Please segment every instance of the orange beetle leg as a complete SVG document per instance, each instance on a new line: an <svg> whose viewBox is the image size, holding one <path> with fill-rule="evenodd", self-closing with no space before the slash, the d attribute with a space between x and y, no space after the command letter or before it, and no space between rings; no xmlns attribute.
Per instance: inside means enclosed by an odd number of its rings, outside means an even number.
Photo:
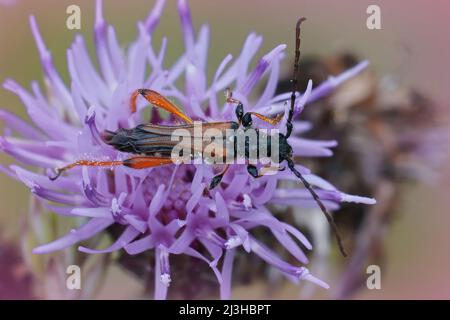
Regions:
<svg viewBox="0 0 450 320"><path fill-rule="evenodd" d="M78 166L98 166L109 167L123 165L135 169L141 169L159 166L169 164L173 163L172 162L171 158L153 157L138 156L127 159L123 161L100 161L80 160L66 166L56 169L56 174L54 177L50 177L50 180L55 180L64 172Z"/></svg>
<svg viewBox="0 0 450 320"><path fill-rule="evenodd" d="M282 119L284 115L285 114L281 113L275 117L274 118L270 118L258 113L252 112L249 113L255 116L261 120L272 125L277 125Z"/></svg>
<svg viewBox="0 0 450 320"><path fill-rule="evenodd" d="M55 180L64 172L78 166L114 166L121 165L124 163L121 161L94 161L84 160L80 160L73 163L63 167L59 168L56 169L56 174L54 177L50 177L50 180Z"/></svg>
<svg viewBox="0 0 450 320"><path fill-rule="evenodd" d="M149 89L138 89L132 93L130 101L130 108L132 113L136 112L136 101L138 96L141 95L150 103L155 106L163 109L177 116L182 119L187 123L192 124L193 120L179 110L177 106L172 103L163 96L157 92Z"/></svg>
<svg viewBox="0 0 450 320"><path fill-rule="evenodd" d="M123 161L123 165L135 169L143 169L147 168L160 166L170 164L174 163L173 162L171 158L155 157L137 156L139 157L135 157L127 159Z"/></svg>

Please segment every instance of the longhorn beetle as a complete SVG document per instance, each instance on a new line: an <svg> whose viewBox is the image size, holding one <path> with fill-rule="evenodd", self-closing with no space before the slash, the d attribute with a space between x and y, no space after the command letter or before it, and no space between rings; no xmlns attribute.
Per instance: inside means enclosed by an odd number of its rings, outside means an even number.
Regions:
<svg viewBox="0 0 450 320"><path fill-rule="evenodd" d="M105 130L102 135L103 141L119 151L137 155L122 161L104 161L80 160L56 170L56 175L49 178L54 181L66 170L79 166L106 166L106 167L123 165L135 169L141 169L165 165L174 163L171 156L176 143L172 139L174 131L178 129L185 129L192 133L194 129L193 120L183 113L177 107L158 92L148 89L138 89L132 93L130 100L131 114L137 111L136 102L138 97L142 96L153 106L164 109L187 123L183 125L174 125L170 126L164 125L142 124L130 129L119 129L114 132ZM288 141L293 129L293 122L298 77L300 50L300 31L301 25L305 18L300 18L296 24L295 47L295 56L292 81L292 90L290 100L290 107L286 123L286 134L278 133L277 137L279 146L278 155L279 163L286 161L288 167L302 182L320 208L332 228L342 255L346 255L336 224L317 194L309 183L295 167L293 159L293 150ZM282 114L274 118L270 118L256 112L245 112L242 102L233 98L231 91L227 88L227 103L237 105L235 111L237 122L232 121L222 122L211 122L202 123L202 131L212 128L225 132L225 130L250 129L252 125L252 115L272 125L276 125L283 118ZM223 170L211 180L209 189L215 188L221 181L229 166L228 163ZM262 175L254 164L247 164L247 172L256 179ZM270 135L266 135L254 128L259 140L266 139L269 145L274 137ZM245 147L245 157L248 161L251 146L246 142ZM191 149L191 156L201 150ZM232 147L236 148L236 141Z"/></svg>

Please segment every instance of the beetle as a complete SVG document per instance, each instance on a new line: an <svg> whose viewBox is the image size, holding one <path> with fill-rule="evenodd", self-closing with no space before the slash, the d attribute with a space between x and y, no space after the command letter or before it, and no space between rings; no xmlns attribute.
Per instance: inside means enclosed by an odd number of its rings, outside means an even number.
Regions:
<svg viewBox="0 0 450 320"><path fill-rule="evenodd" d="M138 89L131 94L130 103L131 113L135 113L137 109L136 105L137 99L140 95L155 107L163 109L183 120L186 124L180 125L164 125L142 124L130 129L121 128L116 131L104 131L102 135L103 141L119 151L134 155L130 158L120 161L105 161L79 160L61 168L56 168L56 175L49 178L54 181L64 172L77 166L117 166L121 165L135 169L141 169L165 165L173 163L172 154L176 143L173 138L175 130L183 129L192 134L194 130L194 121L184 113L175 105L156 91L149 89ZM288 141L293 129L293 122L300 54L300 33L301 25L305 18L301 18L296 22L294 70L292 80L292 90L290 98L290 106L286 123L286 134L278 133L276 137L264 134L259 130L252 127L252 116L272 125L278 124L284 116L283 114L270 118L256 112L245 112L242 102L233 98L231 90L227 89L226 102L232 104L236 104L235 114L238 121L208 122L202 124L202 134L208 129L213 128L220 131L243 129L247 130L251 128L256 132L259 140L266 139L269 146L275 138L277 138L279 163L286 162L289 169L303 184L310 193L332 227L341 253L346 255L337 227L332 217L310 184L296 168L293 159L293 150ZM226 164L224 169L210 181L209 190L214 189L221 181L230 165ZM247 171L252 177L257 178L263 175L254 164L247 164ZM255 147L245 142L245 158L249 160L250 149ZM190 156L194 157L194 153L202 151L203 143L200 148L190 148ZM230 147L236 150L236 138ZM192 135L194 140L200 137ZM224 150L223 156L230 150ZM218 141L222 146L225 141Z"/></svg>

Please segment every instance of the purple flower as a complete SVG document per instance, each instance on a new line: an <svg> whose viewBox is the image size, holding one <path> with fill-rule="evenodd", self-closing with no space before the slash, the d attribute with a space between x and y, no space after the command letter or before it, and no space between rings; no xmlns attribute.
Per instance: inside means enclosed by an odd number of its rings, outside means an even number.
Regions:
<svg viewBox="0 0 450 320"><path fill-rule="evenodd" d="M214 175L214 167L206 165L171 165L141 170L119 167L109 169L85 167L73 169L54 182L47 179L52 169L81 159L120 160L127 156L105 144L100 135L101 131L129 128L148 121L140 111L146 107L141 98L138 102L138 112L131 115L128 106L131 93L138 88L150 88L171 99L176 99L190 117L203 121L234 120L234 109L219 103L218 96L228 87L232 88L234 97L242 101L246 109L272 116L284 110L288 94L274 95L286 46L281 44L262 57L253 70L249 69L263 38L252 33L248 36L238 58L226 55L215 72L212 82L208 84L206 73L210 29L203 25L196 34L186 0L177 1L186 50L171 67L164 66L167 38L162 39L159 51L153 50L152 35L158 23L165 1L159 0L146 20L138 23L139 37L125 50L118 44L114 29L103 18L101 1L97 1L94 34L99 71L89 56L82 37L78 35L67 53L70 82L68 87L62 80L43 41L34 16L29 19L44 70L47 96L43 94L37 82L32 83L30 92L12 80L5 80L4 88L16 94L25 106L31 120L32 125L3 110L0 115L8 127L0 142L1 150L25 165L36 167L36 172L15 165L0 170L25 184L46 207L58 215L80 217L83 224L65 236L33 249L35 254L44 254L69 247L104 231L112 225L123 225L123 232L109 248L101 249L79 247L80 251L92 254L110 252L123 249L130 254L138 254L147 250L155 250L155 299L165 298L171 281L170 255L185 254L202 260L209 264L219 283L222 298L230 298L233 260L236 250L242 247L245 251L254 253L295 282L304 279L326 288L327 284L311 275L304 266L308 261L303 249L311 250L312 246L300 231L278 219L267 208L271 203L307 207L316 205L311 196L304 188L278 189L278 182L289 180L299 182L289 171L254 179L248 175L245 166L232 164L219 187L205 195L204 190ZM328 208L336 208L345 201L373 204L373 199L347 195L298 164L297 169L316 190ZM296 121L290 143L294 149L294 156L332 156L330 148L336 145L336 141L316 141L298 137L310 127L308 123ZM310 82L305 92L298 97L295 109L298 115L306 104L329 92L335 87L364 68L367 63L363 63L313 90ZM290 264L252 235L252 228L265 227L299 263ZM268 82L257 100L250 99L253 91L266 77ZM174 119L162 120L158 111L152 110L152 123L171 123ZM183 90L176 86L180 79L186 85ZM263 127L262 123L255 120L255 126Z"/></svg>

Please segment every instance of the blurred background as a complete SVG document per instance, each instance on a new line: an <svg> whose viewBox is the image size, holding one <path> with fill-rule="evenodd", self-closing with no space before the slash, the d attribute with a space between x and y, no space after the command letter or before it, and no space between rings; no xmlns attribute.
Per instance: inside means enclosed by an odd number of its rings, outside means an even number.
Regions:
<svg viewBox="0 0 450 320"><path fill-rule="evenodd" d="M211 28L210 57L211 73L227 53L237 55L248 33L255 32L265 38L259 55L284 42L292 49L294 37L294 23L299 16L307 17L302 36L302 57L314 57L324 63L331 72L337 69L332 67L337 57L347 54L370 61L370 75L382 82L386 79L407 90L413 90L432 106L436 116L434 126L447 127L450 108L450 40L447 35L450 30L450 4L449 0L371 1L292 0L266 1L247 1L227 0L205 1L195 0L189 2L195 26L207 23ZM359 289L348 298L361 299L450 299L450 165L438 166L435 179L403 180L396 182L397 192L390 210L394 211L383 236L382 290ZM0 81L12 77L27 88L32 80L43 80L38 56L28 23L28 15L35 14L47 46L51 50L56 67L67 81L66 51L77 33L66 28L66 7L72 3L81 6L82 32L92 50L92 36L95 1L70 0L8 1L0 0ZM0 178L0 242L11 244L0 250L0 269L6 268L6 264L13 264L13 276L21 279L20 283L0 274L0 293L26 290L28 281L26 267L20 261L20 245L23 235L22 226L29 207L29 190L2 174ZM115 28L122 46L129 43L136 37L136 21L145 19L154 1L132 1L106 0L104 4L104 16ZM161 22L156 31L154 43L158 44L164 35L168 36L167 65L180 55L183 47L175 1L168 1ZM99 297L116 299L137 297L141 286L138 280L115 266L109 273ZM247 285L235 286L234 298L267 298L294 299L299 297L299 289L292 285L281 285L273 292L268 293L262 278ZM325 280L334 288L338 286L349 260L334 255L329 258L330 273ZM9 92L0 89L0 107L26 118L26 114L19 100ZM381 9L381 30L368 30L366 26L366 9L371 4L377 4ZM292 66L292 55L284 59L285 75L290 74ZM311 298L332 298L333 294L320 290ZM1 154L0 161L4 166L12 163L12 159ZM418 119L425 118L429 109L425 108L423 114L418 114ZM346 189L336 182L338 188Z"/></svg>

